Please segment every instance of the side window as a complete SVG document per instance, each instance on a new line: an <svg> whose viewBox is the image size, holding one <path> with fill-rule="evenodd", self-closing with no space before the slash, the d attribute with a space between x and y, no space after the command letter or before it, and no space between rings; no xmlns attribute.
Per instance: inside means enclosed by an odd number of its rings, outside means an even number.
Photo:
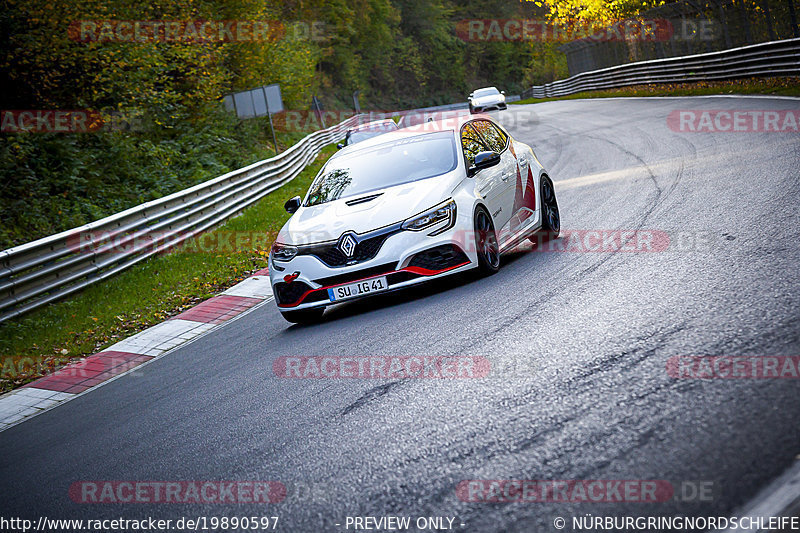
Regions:
<svg viewBox="0 0 800 533"><path fill-rule="evenodd" d="M488 150L482 139L474 129L471 124L466 124L461 131L461 139L463 151L469 165L473 164L475 156L480 152Z"/></svg>
<svg viewBox="0 0 800 533"><path fill-rule="evenodd" d="M507 142L507 136L491 123L491 122L484 120L479 120L474 122L475 128L479 132L489 145L493 151L500 153L505 149Z"/></svg>
<svg viewBox="0 0 800 533"><path fill-rule="evenodd" d="M495 130L501 140L503 148L507 147L508 141L508 135L501 128L494 124L491 124L493 130Z"/></svg>

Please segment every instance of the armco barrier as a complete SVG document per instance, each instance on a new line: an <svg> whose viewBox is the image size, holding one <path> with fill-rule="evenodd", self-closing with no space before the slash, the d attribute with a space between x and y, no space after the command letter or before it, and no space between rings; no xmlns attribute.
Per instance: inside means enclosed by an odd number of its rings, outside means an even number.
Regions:
<svg viewBox="0 0 800 533"><path fill-rule="evenodd" d="M310 134L281 154L156 200L148 202L83 226L5 250L0 252L0 323L80 290L87 286L104 280L149 257L213 227L232 217L267 194L296 177L317 155L323 147L341 138L346 130L362 118L356 116L334 126ZM84 243L82 249L80 239L98 238Z"/></svg>
<svg viewBox="0 0 800 533"><path fill-rule="evenodd" d="M566 79L528 89L521 94L522 99L533 98L559 97L586 91L617 88L634 85L666 83L675 83L760 77L800 76L800 37L752 45L716 52L632 63L581 73Z"/></svg>

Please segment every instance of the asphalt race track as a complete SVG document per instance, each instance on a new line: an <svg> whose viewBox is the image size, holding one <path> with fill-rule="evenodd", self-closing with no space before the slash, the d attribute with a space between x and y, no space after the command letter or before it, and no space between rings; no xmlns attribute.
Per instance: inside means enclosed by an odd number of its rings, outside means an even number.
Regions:
<svg viewBox="0 0 800 533"><path fill-rule="evenodd" d="M5 516L65 518L177 518L183 516L280 516L278 531L344 531L347 516L452 516L457 531L555 531L553 519L577 516L728 516L793 463L800 450L800 382L796 379L675 379L666 373L667 360L674 356L731 356L800 355L800 201L800 135L795 132L678 132L667 127L667 116L673 110L799 110L800 100L721 97L565 101L510 108L499 116L517 138L531 145L555 182L564 231L644 230L667 233L670 245L656 251L533 251L528 243L505 257L499 274L481 280L472 276L329 309L321 325L289 326L271 302L135 372L0 434L0 480ZM287 499L276 505L122 504L75 504L67 494L71 483L86 480L276 480L288 486ZM425 380L283 379L272 373L275 358L294 355L483 356L493 364L489 377L481 379ZM705 496L679 495L665 502L475 503L458 499L457 483L472 479L587 480L667 480L675 487L706 487Z"/></svg>

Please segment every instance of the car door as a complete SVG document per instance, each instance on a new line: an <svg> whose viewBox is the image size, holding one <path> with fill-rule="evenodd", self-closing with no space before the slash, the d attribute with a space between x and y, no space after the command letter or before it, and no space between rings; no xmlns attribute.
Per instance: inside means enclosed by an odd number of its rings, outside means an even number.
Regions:
<svg viewBox="0 0 800 533"><path fill-rule="evenodd" d="M498 232L502 231L504 227L514 214L515 208L515 199L518 185L517 172L517 161L512 151L508 149L509 137L488 120L480 119L474 121L473 126L490 150L501 153L501 163L495 167L499 172L498 204L501 210L496 221Z"/></svg>
<svg viewBox="0 0 800 533"><path fill-rule="evenodd" d="M503 206L506 183L503 179L503 165L501 161L501 164L481 170L473 176L476 190L484 200L492 218L497 232L504 225L510 215L506 213L509 208ZM484 139L475 129L471 121L461 128L461 142L468 169L473 164L475 156L480 152L491 150Z"/></svg>

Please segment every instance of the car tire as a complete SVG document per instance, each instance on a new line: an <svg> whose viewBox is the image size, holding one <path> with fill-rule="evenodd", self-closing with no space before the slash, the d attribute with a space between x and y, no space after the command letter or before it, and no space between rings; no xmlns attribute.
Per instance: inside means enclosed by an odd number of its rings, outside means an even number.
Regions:
<svg viewBox="0 0 800 533"><path fill-rule="evenodd" d="M310 324L318 322L322 316L325 310L324 306L323 307L314 308L290 311L280 311L284 319L290 322L300 324Z"/></svg>
<svg viewBox="0 0 800 533"><path fill-rule="evenodd" d="M470 105L469 103L469 110L470 114L474 114L475 112L475 110L471 103Z"/></svg>
<svg viewBox="0 0 800 533"><path fill-rule="evenodd" d="M474 230L476 251L478 259L478 269L482 275L490 275L495 273L499 270L500 264L500 252L496 234L492 219L484 207L478 207L475 212L473 223Z"/></svg>
<svg viewBox="0 0 800 533"><path fill-rule="evenodd" d="M547 241L556 239L560 233L560 214L553 184L547 175L543 175L540 181L540 193L542 217L542 224L540 230L537 235L530 236L530 240L534 243L541 241Z"/></svg>

